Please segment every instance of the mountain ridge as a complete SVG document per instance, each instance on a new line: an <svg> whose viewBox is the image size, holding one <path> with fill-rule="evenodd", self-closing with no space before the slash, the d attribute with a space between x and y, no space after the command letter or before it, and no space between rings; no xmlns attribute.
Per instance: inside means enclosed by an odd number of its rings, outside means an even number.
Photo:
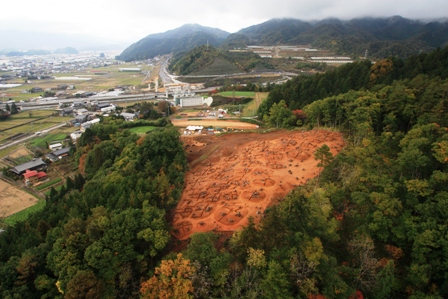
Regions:
<svg viewBox="0 0 448 299"><path fill-rule="evenodd" d="M369 17L346 20L331 18L311 22L292 18L277 18L244 28L232 34L216 28L205 27L197 24L187 24L178 28L161 33L149 35L130 46L116 58L127 61L152 58L154 56L190 50L207 42L216 47L221 46L225 49L237 48L249 45L308 44L314 47L330 50L338 54L343 54L355 57L361 55L366 49L372 57L382 58L390 55L404 57L423 51L428 51L448 44L448 22L442 20L429 22L404 18L400 16L377 18Z"/></svg>

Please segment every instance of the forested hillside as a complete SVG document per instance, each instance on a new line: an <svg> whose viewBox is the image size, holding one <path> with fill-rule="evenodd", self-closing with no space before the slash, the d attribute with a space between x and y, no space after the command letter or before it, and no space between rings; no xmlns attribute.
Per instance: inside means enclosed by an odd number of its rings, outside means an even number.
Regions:
<svg viewBox="0 0 448 299"><path fill-rule="evenodd" d="M355 60L364 55L367 49L369 57L380 58L395 56L403 58L440 47L446 46L448 42L448 22L425 22L408 19L398 16L383 18L361 18L349 20L327 19L316 22L308 22L295 19L274 19L242 29L235 33L231 34L218 29L189 24L163 33L152 34L132 44L119 55L117 59L127 61L147 59L160 55L187 51L202 45L209 44L226 50L238 48L244 48L250 45L310 45L315 48L329 50L334 53L353 57Z"/></svg>
<svg viewBox="0 0 448 299"><path fill-rule="evenodd" d="M185 52L201 45L208 44L215 46L220 45L225 38L230 34L219 29L206 27L195 24L187 24L176 29L157 34L152 34L134 43L124 50L117 58L119 60L128 61L148 59L158 56L172 53Z"/></svg>
<svg viewBox="0 0 448 299"><path fill-rule="evenodd" d="M207 233L193 234L185 249L169 235L168 216L182 191L186 158L176 130L167 126L141 137L129 132L122 120L105 121L83 134L75 155L81 173L58 192L52 190L44 211L34 214L25 222L8 228L0 236L0 294L2 298L141 298L442 298L448 297L448 214L448 121L446 117L448 106L448 48L412 57L406 60L388 59L372 64L368 61L347 65L330 72L310 77L299 77L273 90L258 112L268 124L278 117L285 128L340 130L345 135L347 147L334 157L324 145L314 155L323 171L304 186L299 186L276 205L264 212L260 225L251 221L245 229L230 236ZM161 119L157 125L163 126L167 122Z"/></svg>
<svg viewBox="0 0 448 299"><path fill-rule="evenodd" d="M441 49L437 49L429 53L423 53L416 56L412 56L405 60L393 57L388 59L380 60L374 64L367 60L344 65L334 70L312 76L299 76L294 78L283 85L277 86L270 94L267 100L259 107L259 115L262 117L268 112L273 103L277 103L283 99L292 110L302 108L318 99L322 99L329 96L345 93L351 90L371 89L376 90L379 88L392 84L394 80L401 80L412 79L419 75L426 75L430 78L438 77L442 79L448 78L448 47Z"/></svg>
<svg viewBox="0 0 448 299"><path fill-rule="evenodd" d="M313 47L330 50L339 54L349 55L357 58L364 55L366 50L371 57L382 58L390 56L406 57L417 54L421 51L430 51L438 47L446 46L448 41L448 22L431 22L427 23L408 19L398 16L383 18L358 18L347 21L336 19L325 19L318 22L306 22L294 19L273 19L238 31L239 41L243 41L243 37L247 37L250 41L245 45L274 45L278 44L299 45L305 45L309 44ZM235 39L232 35L227 39Z"/></svg>
<svg viewBox="0 0 448 299"><path fill-rule="evenodd" d="M124 129L127 124L122 120L101 124L88 129L82 136L76 155L83 175L78 175L73 181L68 177L66 185L58 192L53 189L47 200L44 210L31 216L27 221L8 228L0 236L0 298L137 298L140 287L140 279L154 269L170 240L169 226L166 220L166 213L174 207L182 189L186 158L176 130L163 127L142 138Z"/></svg>

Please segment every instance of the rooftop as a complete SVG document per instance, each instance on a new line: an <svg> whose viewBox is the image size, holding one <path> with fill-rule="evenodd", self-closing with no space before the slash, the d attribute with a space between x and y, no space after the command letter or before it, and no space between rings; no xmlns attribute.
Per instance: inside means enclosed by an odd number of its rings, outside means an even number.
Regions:
<svg viewBox="0 0 448 299"><path fill-rule="evenodd" d="M25 172L26 170L36 168L43 166L47 165L46 164L41 158L36 158L38 159L33 159L32 161L19 165L11 169L11 171L19 175Z"/></svg>

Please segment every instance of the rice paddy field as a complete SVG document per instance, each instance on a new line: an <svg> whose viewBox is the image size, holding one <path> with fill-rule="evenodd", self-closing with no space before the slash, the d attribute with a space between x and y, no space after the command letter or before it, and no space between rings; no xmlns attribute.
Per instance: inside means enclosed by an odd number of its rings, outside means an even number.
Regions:
<svg viewBox="0 0 448 299"><path fill-rule="evenodd" d="M143 84L146 89L147 83L144 82L146 75L142 73L143 72L152 70L154 66L144 65L136 65L132 63L126 63L124 64L114 65L98 68L90 68L77 72L59 74L55 75L55 79L36 80L29 84L21 82L21 86L15 87L1 92L3 93L2 98L11 98L17 102L21 100L28 100L43 95L43 92L37 93L22 93L26 90L29 90L33 87L40 87L44 90L49 89L56 89L57 86L61 84L75 85L75 90L70 91L68 92L74 93L81 90L98 92L110 89L120 85L123 86L139 86ZM118 68L134 68L136 67L141 68L141 72L120 72ZM70 77L75 77L84 78L84 80L71 80Z"/></svg>
<svg viewBox="0 0 448 299"><path fill-rule="evenodd" d="M4 121L0 122L0 144L7 142L19 134L24 133L34 133L39 131L43 131L56 125L66 122L70 121L74 117L69 117L51 116L54 111L48 110L33 110L31 118L29 115L29 112L22 112L18 114L12 116L8 119Z"/></svg>

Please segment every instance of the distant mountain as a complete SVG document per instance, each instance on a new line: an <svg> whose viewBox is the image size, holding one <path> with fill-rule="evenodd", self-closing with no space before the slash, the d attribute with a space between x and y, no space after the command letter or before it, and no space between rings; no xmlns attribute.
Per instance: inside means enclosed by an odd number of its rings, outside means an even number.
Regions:
<svg viewBox="0 0 448 299"><path fill-rule="evenodd" d="M172 38L175 39L183 38L184 36L194 34L192 33L202 32L210 34L214 36L218 39L225 39L229 34L229 33L220 29L207 27L196 24L187 24L173 30L169 30L163 33L158 33L149 35L145 38L166 39Z"/></svg>
<svg viewBox="0 0 448 299"><path fill-rule="evenodd" d="M12 57L13 56L24 56L43 55L47 55L51 54L51 52L47 50L36 50L32 49L34 50L22 51L13 51L6 53L6 56Z"/></svg>
<svg viewBox="0 0 448 299"><path fill-rule="evenodd" d="M239 41L244 41L244 37L248 38L246 45L309 44L313 47L328 49L340 54L358 56L363 54L366 49L372 57L400 56L406 57L421 51L429 51L437 47L441 47L448 44L448 24L445 20L430 22L426 22L407 19L399 16L394 16L387 18L358 18L347 21L331 18L315 22L305 22L294 19L273 19L258 25L251 26L238 31ZM223 44L227 45L233 43L229 39L234 38L232 34Z"/></svg>
<svg viewBox="0 0 448 299"><path fill-rule="evenodd" d="M234 33L234 34L229 35L221 45L221 48L226 49L230 49L245 48L249 43L250 45L250 38L243 34L238 33Z"/></svg>
<svg viewBox="0 0 448 299"><path fill-rule="evenodd" d="M272 45L280 43L284 43L288 41L292 40L297 36L307 31L312 29L312 25L310 23L302 21L295 19L273 19L268 21L261 24L248 27L237 32L238 33L247 36L250 40L251 43L267 45Z"/></svg>
<svg viewBox="0 0 448 299"><path fill-rule="evenodd" d="M116 59L127 61L139 60L152 58L158 55L168 54L173 52L175 53L183 51L187 51L204 44L208 44L214 46L219 46L229 34L229 33L219 29L201 26L196 24L188 24L176 29L167 31L163 33L153 34L149 35L125 49Z"/></svg>
<svg viewBox="0 0 448 299"><path fill-rule="evenodd" d="M2 30L0 27L0 47L16 49L19 51L24 51L30 49L39 49L52 50L69 46L74 47L79 50L91 50L96 47L103 47L103 50L108 50L110 48L104 49L104 46L112 45L116 45L116 41L96 36L81 34L73 34L40 32L13 30ZM118 50L122 50L126 46L121 45ZM117 47L115 46L111 50L117 50Z"/></svg>
<svg viewBox="0 0 448 299"><path fill-rule="evenodd" d="M57 49L52 53L57 54L79 54L79 51L76 49L72 47L67 47L65 48L61 48Z"/></svg>
<svg viewBox="0 0 448 299"><path fill-rule="evenodd" d="M116 59L127 61L146 59L165 54L182 52L186 53L193 48L207 43L225 50L243 48L249 45L311 45L312 47L330 50L338 54L356 57L363 55L367 49L370 57L382 58L389 56L397 56L406 57L424 51L428 51L448 44L448 23L446 19L431 22L427 21L410 20L399 16L395 16L387 18L358 18L346 21L332 18L311 22L307 22L295 19L274 19L242 29L236 33L230 34L219 29L206 27L195 24L189 24L163 33L151 34L128 47Z"/></svg>

